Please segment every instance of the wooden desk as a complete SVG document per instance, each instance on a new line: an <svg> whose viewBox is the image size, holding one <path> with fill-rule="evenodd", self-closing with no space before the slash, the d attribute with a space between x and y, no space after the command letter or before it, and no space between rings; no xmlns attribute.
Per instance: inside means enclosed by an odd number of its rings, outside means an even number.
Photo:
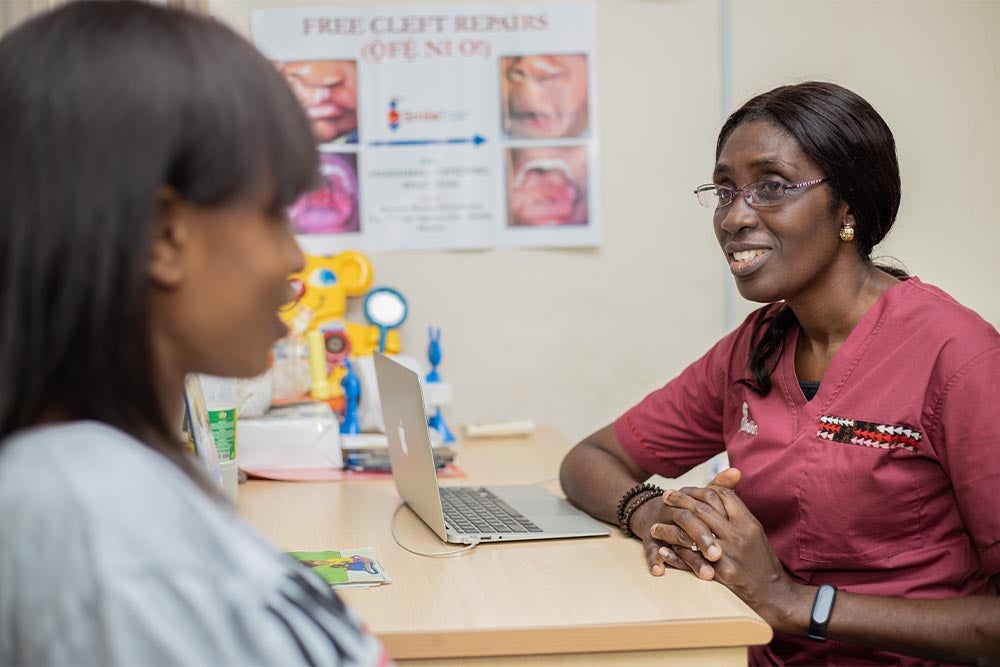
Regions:
<svg viewBox="0 0 1000 667"><path fill-rule="evenodd" d="M239 487L239 511L283 550L373 547L393 580L392 584L341 593L385 644L391 656L410 665L590 665L746 665L746 646L769 642L771 628L724 586L672 570L657 579L646 573L640 542L622 537L616 529L610 537L481 545L467 554L450 558L425 558L408 553L394 542L389 523L400 501L392 480L306 483L252 481ZM557 468L570 443L550 429L542 429L527 439L470 440L460 444L457 461L469 477L446 484L499 484L543 482L558 493ZM397 516L397 532L402 543L422 551L450 550L406 507Z"/></svg>

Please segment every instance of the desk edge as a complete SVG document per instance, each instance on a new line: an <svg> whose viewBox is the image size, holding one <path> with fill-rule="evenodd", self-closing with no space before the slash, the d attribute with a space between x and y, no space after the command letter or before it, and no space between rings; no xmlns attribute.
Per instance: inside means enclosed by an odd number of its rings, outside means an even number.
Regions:
<svg viewBox="0 0 1000 667"><path fill-rule="evenodd" d="M767 644L772 638L771 628L763 621L741 617L719 618L721 619L558 627L514 628L499 630L454 630L431 633L425 631L376 633L392 657L396 660L430 658L491 657L510 655L534 655L729 647Z"/></svg>

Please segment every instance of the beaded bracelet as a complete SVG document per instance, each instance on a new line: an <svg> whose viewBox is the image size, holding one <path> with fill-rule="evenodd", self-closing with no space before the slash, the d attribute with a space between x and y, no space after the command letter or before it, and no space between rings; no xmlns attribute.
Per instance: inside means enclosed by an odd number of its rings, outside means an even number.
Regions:
<svg viewBox="0 0 1000 667"><path fill-rule="evenodd" d="M645 491L658 491L662 492L661 488L655 485L646 483L636 485L628 490L621 498L617 506L616 515L620 524L627 506L632 499L637 495Z"/></svg>
<svg viewBox="0 0 1000 667"><path fill-rule="evenodd" d="M630 520L639 507L651 499L661 495L664 490L660 487L649 483L636 485L624 494L618 505L617 512L618 524L625 537L637 537L631 530L629 526Z"/></svg>
<svg viewBox="0 0 1000 667"><path fill-rule="evenodd" d="M663 494L658 491L644 491L634 498L636 499L629 505L624 514L620 528L627 537L640 537L631 530L630 525L631 519L637 510L648 501L661 496Z"/></svg>

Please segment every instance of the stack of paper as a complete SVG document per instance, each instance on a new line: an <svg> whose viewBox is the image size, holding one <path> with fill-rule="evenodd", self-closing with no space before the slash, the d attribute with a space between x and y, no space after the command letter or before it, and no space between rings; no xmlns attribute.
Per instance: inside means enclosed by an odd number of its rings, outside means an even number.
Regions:
<svg viewBox="0 0 1000 667"><path fill-rule="evenodd" d="M389 471L390 467L386 435L378 433L365 433L352 435L341 434L342 453L345 469L359 471ZM436 468L442 468L454 461L455 451L450 443L444 444L440 436L435 430L430 431L435 464Z"/></svg>
<svg viewBox="0 0 1000 667"><path fill-rule="evenodd" d="M342 467L343 463L341 458L339 424L336 416L328 404L321 402L305 402L272 409L262 417L251 419L239 418L237 422L238 462L240 467L253 474L287 470L301 470L306 469L323 470Z"/></svg>

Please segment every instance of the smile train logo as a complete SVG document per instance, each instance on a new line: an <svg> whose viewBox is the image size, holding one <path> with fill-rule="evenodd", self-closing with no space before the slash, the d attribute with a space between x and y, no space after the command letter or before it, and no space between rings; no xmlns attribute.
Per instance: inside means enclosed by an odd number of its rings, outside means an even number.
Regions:
<svg viewBox="0 0 1000 667"><path fill-rule="evenodd" d="M752 436L756 436L759 429L757 424L750 417L748 403L744 401L742 407L742 416L739 431L747 433Z"/></svg>
<svg viewBox="0 0 1000 667"><path fill-rule="evenodd" d="M388 123L390 130L395 131L399 128L400 122L400 115L398 109L398 100L394 98L390 100L389 109L387 116Z"/></svg>

